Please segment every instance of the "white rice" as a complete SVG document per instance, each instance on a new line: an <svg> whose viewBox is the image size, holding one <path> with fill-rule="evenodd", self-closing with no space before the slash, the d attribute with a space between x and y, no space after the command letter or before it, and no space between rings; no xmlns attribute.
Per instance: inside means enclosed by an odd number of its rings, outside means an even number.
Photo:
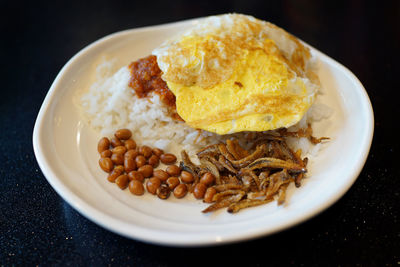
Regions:
<svg viewBox="0 0 400 267"><path fill-rule="evenodd" d="M160 100L158 95L154 94L147 98L137 98L133 89L129 87L130 71L128 67L123 67L114 74L110 76L110 70L113 64L109 62L105 62L97 67L96 81L83 96L81 99L81 103L86 116L91 126L100 132L102 136L111 136L117 129L124 128L128 128L133 132L133 136L137 143L160 148L173 153L177 153L182 149L188 150L189 155L193 155L199 148L222 141L233 136L239 138L247 133L239 133L232 135L221 136L216 134L204 131L199 131L189 127L184 123L173 120L168 114L167 108ZM317 121L330 116L332 110L317 101L302 120L292 128L306 127L307 122ZM305 138L289 140L290 145L295 148L301 148L304 154L310 154L315 155L319 149L319 145L314 146Z"/></svg>

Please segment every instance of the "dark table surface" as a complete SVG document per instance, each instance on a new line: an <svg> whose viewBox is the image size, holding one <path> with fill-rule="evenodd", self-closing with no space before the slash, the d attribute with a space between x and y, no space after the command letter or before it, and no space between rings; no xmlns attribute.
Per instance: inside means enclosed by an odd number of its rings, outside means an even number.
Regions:
<svg viewBox="0 0 400 267"><path fill-rule="evenodd" d="M398 95L400 73L398 67L400 1L257 1L253 0L241 1L100 1L85 2L0 1L1 50L0 147L0 265L115 265L156 266L227 265L261 266L268 264L313 264L342 265L360 263L367 265L400 265L400 189L398 121L399 112ZM273 22L345 65L361 80L371 100L375 115L375 131L371 150L364 168L353 186L335 205L308 221L285 231L255 240L225 246L198 248L174 248L142 243L116 235L98 226L78 213L55 192L46 180L38 166L32 149L32 132L38 111L52 82L64 64L83 47L108 34L132 28L227 12L244 13Z"/></svg>

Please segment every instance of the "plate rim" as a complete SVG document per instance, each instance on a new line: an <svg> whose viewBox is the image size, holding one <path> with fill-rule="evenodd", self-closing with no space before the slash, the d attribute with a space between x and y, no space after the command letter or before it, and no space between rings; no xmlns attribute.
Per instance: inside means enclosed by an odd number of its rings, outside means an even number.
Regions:
<svg viewBox="0 0 400 267"><path fill-rule="evenodd" d="M366 162L373 139L374 127L374 116L371 102L365 89L357 77L347 68L340 63L311 46L307 44L317 55L335 67L341 69L356 85L357 90L361 93L363 99L362 103L366 104L368 111L367 117L368 121L366 138L361 150L362 157L358 158L356 167L349 174L350 180L341 186L339 191L330 199L311 211L307 211L305 215L297 217L289 222L283 222L281 225L261 231L255 231L248 233L231 234L221 239L216 238L210 239L209 237L192 240L188 239L177 239L169 238L164 231L149 229L140 226L127 223L114 218L106 214L87 203L65 185L61 181L48 163L47 159L42 150L43 144L39 141L45 124L43 119L46 113L50 108L52 100L56 95L56 91L57 85L62 76L66 73L76 60L93 48L108 40L137 32L151 30L157 28L165 28L177 26L188 23L193 23L203 18L194 18L170 23L136 28L119 31L105 36L91 43L82 49L67 61L55 78L41 106L34 126L32 138L34 153L41 171L49 183L58 194L65 201L86 218L100 226L112 232L128 238L138 240L147 243L172 246L200 246L225 244L242 241L264 236L282 231L312 218L331 206L344 196L357 179ZM125 229L126 226L133 227L140 231L133 235L119 229Z"/></svg>

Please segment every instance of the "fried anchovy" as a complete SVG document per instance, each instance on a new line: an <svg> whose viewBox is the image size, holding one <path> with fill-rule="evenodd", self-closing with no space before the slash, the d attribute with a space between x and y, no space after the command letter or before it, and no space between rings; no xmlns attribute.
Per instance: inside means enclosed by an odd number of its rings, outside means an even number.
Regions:
<svg viewBox="0 0 400 267"><path fill-rule="evenodd" d="M241 183L237 177L229 174L228 177L227 183L231 183L240 185Z"/></svg>
<svg viewBox="0 0 400 267"><path fill-rule="evenodd" d="M243 194L244 196L245 192L246 191L240 190L226 190L215 194L212 199L212 201L219 201L225 197L230 195Z"/></svg>
<svg viewBox="0 0 400 267"><path fill-rule="evenodd" d="M239 160L241 159L241 155L236 151L236 147L234 142L232 140L228 139L226 141L226 147L228 151L235 159L235 160Z"/></svg>
<svg viewBox="0 0 400 267"><path fill-rule="evenodd" d="M271 198L269 199L262 200L254 199L245 199L235 203L229 205L228 209L226 210L230 213L235 213L245 208L257 206L268 203L274 200Z"/></svg>
<svg viewBox="0 0 400 267"><path fill-rule="evenodd" d="M284 141L284 138L281 136L277 136L270 134L263 134L263 135L255 140L251 148L253 149L257 146L263 144L270 144L272 140L273 141Z"/></svg>
<svg viewBox="0 0 400 267"><path fill-rule="evenodd" d="M278 201L277 199L278 205L282 205L285 201L286 197L286 192L287 188L289 185L289 183L285 183L287 184L283 184L280 188L278 194Z"/></svg>
<svg viewBox="0 0 400 267"><path fill-rule="evenodd" d="M306 168L298 164L289 161L285 161L280 159L268 157L264 157L266 158L260 158L256 160L247 166L246 169L254 170L255 169L270 168L287 169L292 172L307 172Z"/></svg>
<svg viewBox="0 0 400 267"><path fill-rule="evenodd" d="M282 142L280 145L285 155L285 157L289 159L303 167L307 166L306 165L307 159L306 157L303 161L301 158L301 150L299 150L295 152L288 146L286 142ZM304 177L305 176L304 173L297 173L299 174L294 175L295 181L295 185L296 187L300 187L301 185L301 181Z"/></svg>
<svg viewBox="0 0 400 267"><path fill-rule="evenodd" d="M243 185L235 184L231 183L229 184L225 184L217 185L213 186L216 191L219 192L225 191L228 190L239 189L243 189Z"/></svg>
<svg viewBox="0 0 400 267"><path fill-rule="evenodd" d="M252 192L254 192L258 191L258 188L255 183L253 178L252 177L248 175L245 175L241 177L241 180L243 184L246 189Z"/></svg>
<svg viewBox="0 0 400 267"><path fill-rule="evenodd" d="M269 177L270 171L268 170L266 171L264 171L259 174L260 184L260 190L264 190L268 187L269 183Z"/></svg>
<svg viewBox="0 0 400 267"><path fill-rule="evenodd" d="M241 176L247 175L251 177L254 181L258 189L260 189L260 181L258 176L251 170L246 168L242 168L239 172L238 175Z"/></svg>
<svg viewBox="0 0 400 267"><path fill-rule="evenodd" d="M249 154L249 153L246 149L242 148L237 139L234 139L233 142L235 146L235 150L236 150L240 157L240 159L248 156Z"/></svg>
<svg viewBox="0 0 400 267"><path fill-rule="evenodd" d="M216 166L219 171L223 171L225 168L219 161L212 156L208 155L206 155L202 157L203 160L203 158L209 161L214 165Z"/></svg>
<svg viewBox="0 0 400 267"><path fill-rule="evenodd" d="M197 176L197 174L200 170L199 166L195 165L190 159L190 158L185 150L182 150L181 152L181 156L182 160L180 163L180 165L181 169L189 172L196 176Z"/></svg>
<svg viewBox="0 0 400 267"><path fill-rule="evenodd" d="M300 157L301 154L299 155L295 152L288 146L286 142L281 142L280 145L282 151L285 157L285 158L289 159L298 164L302 165L303 162L302 161Z"/></svg>
<svg viewBox="0 0 400 267"><path fill-rule="evenodd" d="M291 181L291 177L288 173L286 169L283 169L285 170L272 174L270 177L270 183L267 189L266 193L266 197L269 198L278 192L279 188L284 184L292 182Z"/></svg>
<svg viewBox="0 0 400 267"><path fill-rule="evenodd" d="M301 181L304 177L305 175L304 173L300 173L295 176L295 185L297 188L301 186ZM303 166L306 167L308 162L308 158L305 158L301 161L303 162Z"/></svg>
<svg viewBox="0 0 400 267"><path fill-rule="evenodd" d="M280 142L272 141L271 144L271 146L273 153L272 157L274 158L285 159L285 154L281 145Z"/></svg>
<svg viewBox="0 0 400 267"><path fill-rule="evenodd" d="M204 213L206 213L214 211L218 209L227 207L231 204L237 202L241 200L245 194L246 193L238 193L240 194L233 195L229 197L222 199L222 200L211 205L202 211Z"/></svg>
<svg viewBox="0 0 400 267"><path fill-rule="evenodd" d="M219 154L218 144L213 144L215 145L210 145L200 150L195 154L200 158L207 155L210 156L215 156Z"/></svg>
<svg viewBox="0 0 400 267"><path fill-rule="evenodd" d="M267 150L267 145L265 144L258 146L254 152L248 156L239 160L235 160L232 155L231 155L227 149L225 144L219 144L219 149L222 155L231 162L232 165L237 168L244 168L256 159L263 155Z"/></svg>
<svg viewBox="0 0 400 267"><path fill-rule="evenodd" d="M219 156L219 161L222 166L224 166L224 168L231 172L235 174L237 173L237 170L236 169L232 167L231 163L222 155Z"/></svg>
<svg viewBox="0 0 400 267"><path fill-rule="evenodd" d="M262 200L266 199L266 192L264 191L258 191L256 192L251 192L247 194L247 199L255 199Z"/></svg>
<svg viewBox="0 0 400 267"><path fill-rule="evenodd" d="M317 144L324 140L328 140L330 139L329 137L325 137L317 138L312 135L313 134L312 131L311 124L308 124L307 128L305 129L299 129L298 131L292 132L287 131L287 129L285 128L280 129L279 132L282 136L289 136L298 138L303 137L308 138L312 144Z"/></svg>

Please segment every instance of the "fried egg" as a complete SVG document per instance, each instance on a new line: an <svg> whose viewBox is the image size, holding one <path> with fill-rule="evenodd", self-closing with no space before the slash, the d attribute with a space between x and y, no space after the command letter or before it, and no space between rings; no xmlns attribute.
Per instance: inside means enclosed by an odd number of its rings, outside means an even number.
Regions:
<svg viewBox="0 0 400 267"><path fill-rule="evenodd" d="M320 86L318 79L314 72L315 64L308 49L299 40L282 29L270 23L249 16L237 14L227 14L211 17L201 20L191 29L169 40L152 52L157 58L157 62L163 73L162 78L167 83L168 87L175 95L177 112L184 121L191 127L205 130L219 134L226 134L244 131L262 131L271 130L283 127L289 127L299 122L313 103L317 92Z"/></svg>

